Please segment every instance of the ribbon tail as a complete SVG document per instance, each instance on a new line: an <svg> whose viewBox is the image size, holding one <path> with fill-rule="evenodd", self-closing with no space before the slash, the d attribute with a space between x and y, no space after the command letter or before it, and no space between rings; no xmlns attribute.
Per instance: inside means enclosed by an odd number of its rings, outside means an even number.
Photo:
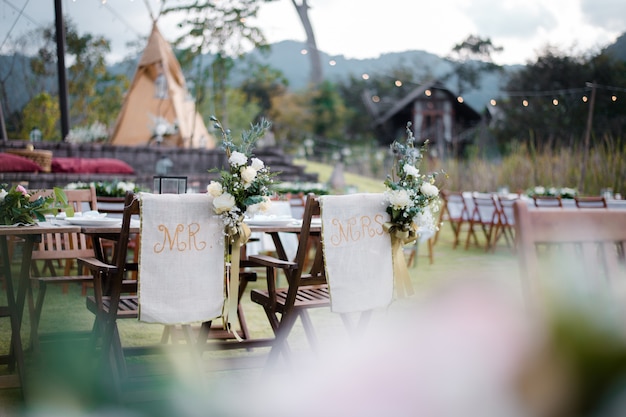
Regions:
<svg viewBox="0 0 626 417"><path fill-rule="evenodd" d="M404 243L404 239L398 237L391 234L392 242L392 259L394 274L394 285L397 297L400 298L413 295L414 291L410 278L403 249Z"/></svg>
<svg viewBox="0 0 626 417"><path fill-rule="evenodd" d="M242 239L239 235L235 240L232 245L230 279L228 283L227 306L227 321L226 319L227 328L235 337L238 341L242 341L242 340L235 328L232 322L238 319L238 303L240 256L242 243Z"/></svg>

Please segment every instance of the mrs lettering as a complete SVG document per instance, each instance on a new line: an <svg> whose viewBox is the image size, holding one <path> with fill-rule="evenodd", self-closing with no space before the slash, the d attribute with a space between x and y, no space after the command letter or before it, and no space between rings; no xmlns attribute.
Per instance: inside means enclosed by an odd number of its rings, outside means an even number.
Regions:
<svg viewBox="0 0 626 417"><path fill-rule="evenodd" d="M332 218L330 223L331 225L330 243L334 246L339 246L346 243L360 241L366 239L370 239L383 234L383 227L384 219L382 214L377 214L372 216L356 216L345 219Z"/></svg>
<svg viewBox="0 0 626 417"><path fill-rule="evenodd" d="M155 243L153 249L154 253L161 253L165 251L191 252L192 251L203 251L207 246L206 241L198 240L198 234L200 231L200 225L197 223L190 223L186 225L178 223L172 232L166 225L162 224L158 225L158 230L162 236L162 241Z"/></svg>

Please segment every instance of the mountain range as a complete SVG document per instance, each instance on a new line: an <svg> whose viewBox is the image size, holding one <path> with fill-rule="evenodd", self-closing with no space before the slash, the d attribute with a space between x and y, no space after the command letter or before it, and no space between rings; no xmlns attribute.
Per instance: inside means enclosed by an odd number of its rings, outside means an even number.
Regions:
<svg viewBox="0 0 626 417"><path fill-rule="evenodd" d="M359 77L365 73L373 77L390 77L394 69L414 67L416 80L429 79L441 79L452 71L452 63L446 58L421 50L382 54L378 58L360 59L353 59L340 55L330 55L320 50L325 79L335 82L347 80L351 76ZM249 53L247 58L266 64L281 71L289 83L289 88L294 91L304 89L308 83L310 63L308 56L301 52L307 47L303 42L291 41L283 41L271 45L269 53L262 54L255 50ZM483 110L492 98L499 98L502 94L502 89L511 73L524 67L522 65L505 65L500 72L486 73L482 78L478 89L466 92L463 96L465 102L479 112ZM24 83L19 80L5 83L7 97L11 97L13 111L20 109L26 104L28 95ZM6 69L12 66L14 73L21 74L26 73L30 70L27 58L22 56L14 62L12 57L0 55L0 79L6 79ZM604 50L619 59L626 60L626 32ZM130 80L133 76L137 60L128 60L110 66L111 73L125 73ZM232 84L236 85L246 76L245 63L235 65ZM52 77L45 83L51 91L55 90L56 77ZM456 89L454 79L444 83L453 93ZM209 57L203 62L211 62L213 57Z"/></svg>

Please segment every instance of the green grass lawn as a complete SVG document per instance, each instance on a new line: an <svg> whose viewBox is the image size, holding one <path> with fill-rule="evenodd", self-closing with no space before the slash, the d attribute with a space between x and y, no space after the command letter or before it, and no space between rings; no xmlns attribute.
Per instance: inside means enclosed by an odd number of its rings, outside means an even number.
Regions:
<svg viewBox="0 0 626 417"><path fill-rule="evenodd" d="M482 247L470 246L467 250L462 247L452 249L452 233L449 225L445 223L441 229L438 241L434 248L434 263L430 265L425 245L419 246L416 266L409 268L412 283L416 293L409 301L417 300L452 282L471 282L477 279L491 281L510 289L516 294L520 294L517 266L517 259L507 247L501 246L493 253L486 253ZM40 332L73 330L88 331L93 323L93 315L87 311L80 285L71 286L68 293L63 293L60 286L51 285L48 290L40 327ZM159 325L148 325L132 320L122 320L120 326L124 345L138 345L158 342L164 328ZM249 293L243 297L243 306L252 337L266 337L272 334L264 313L260 307L249 300ZM320 339L336 340L345 336L340 319L334 313L320 309L311 316L317 328L321 329ZM382 182L347 174L345 182L358 188L359 192L382 192ZM19 390L0 390L0 416L4 406L6 410L12 406L21 404ZM2 320L0 324L0 331L3 336L0 342L0 348L4 352L8 350L9 320ZM307 343L301 341L302 327L298 324L293 333L294 349L308 349ZM307 170L319 172L321 182L330 175L330 167L308 163ZM22 334L25 348L29 349L29 314L25 312ZM33 353L29 350L27 361L31 368L36 363L33 357ZM397 300L393 308L401 308L409 300ZM247 290L265 285L263 279L260 279ZM234 354L246 354L250 352L242 352Z"/></svg>

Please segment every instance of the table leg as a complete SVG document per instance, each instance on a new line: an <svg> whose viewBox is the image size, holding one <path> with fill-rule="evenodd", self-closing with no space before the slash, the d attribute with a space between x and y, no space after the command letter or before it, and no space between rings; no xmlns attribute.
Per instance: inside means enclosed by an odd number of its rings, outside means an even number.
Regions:
<svg viewBox="0 0 626 417"><path fill-rule="evenodd" d="M0 356L0 362L8 365L10 371L13 372L17 367L17 375L4 375L0 377L0 386L5 388L22 386L22 393L24 396L24 355L23 351L20 331L27 285L29 284L30 263L33 245L33 236L25 236L24 246L22 249L22 258L17 297L14 291L11 264L8 254L8 245L6 236L2 236L0 240L0 248L6 289L7 301L7 305L0 308L0 316L5 317L9 317L11 325L11 333L10 350L9 354Z"/></svg>

